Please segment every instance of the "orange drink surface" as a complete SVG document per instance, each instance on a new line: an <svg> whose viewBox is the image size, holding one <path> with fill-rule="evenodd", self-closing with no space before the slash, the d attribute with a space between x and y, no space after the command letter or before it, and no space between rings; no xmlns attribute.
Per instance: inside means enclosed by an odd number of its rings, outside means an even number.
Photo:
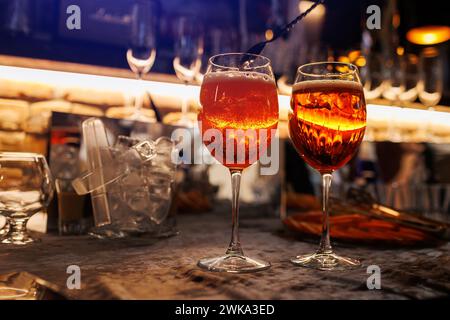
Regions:
<svg viewBox="0 0 450 320"><path fill-rule="evenodd" d="M363 139L366 125L366 106L362 87L360 83L344 80L313 80L296 83L293 88L289 118L289 130L291 138L295 147L304 160L311 166L317 170L324 173L330 172L343 166L353 157Z"/></svg>
<svg viewBox="0 0 450 320"><path fill-rule="evenodd" d="M223 142L223 150L210 150L212 155L221 163L231 169L241 170L247 167L257 160L270 144L273 131L277 128L279 115L277 91L273 77L255 72L226 71L206 74L201 87L200 100L202 108L198 115L198 119L204 143L207 147L216 140L205 134L210 129L215 129L220 135Z"/></svg>

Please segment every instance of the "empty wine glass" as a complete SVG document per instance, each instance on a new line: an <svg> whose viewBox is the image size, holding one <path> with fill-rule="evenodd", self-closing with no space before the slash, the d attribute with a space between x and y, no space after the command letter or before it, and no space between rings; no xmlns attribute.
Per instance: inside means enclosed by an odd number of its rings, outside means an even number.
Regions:
<svg viewBox="0 0 450 320"><path fill-rule="evenodd" d="M46 208L50 201L54 190L50 171L44 156L39 154L31 153L7 152L2 152L0 155L0 214L6 217L9 225L9 230L2 242L6 243L22 245L36 241L26 231L26 224L32 215Z"/></svg>
<svg viewBox="0 0 450 320"><path fill-rule="evenodd" d="M371 100L376 99L380 97L383 91L383 62L381 55L376 53L372 53L367 56L366 61L366 65L361 68L361 79L363 83L364 93L367 100Z"/></svg>
<svg viewBox="0 0 450 320"><path fill-rule="evenodd" d="M438 104L442 96L443 88L443 65L442 58L439 53L438 49L431 47L425 49L421 52L419 66L419 73L418 92L419 98L422 104L429 108L431 108Z"/></svg>
<svg viewBox="0 0 450 320"><path fill-rule="evenodd" d="M175 32L176 36L175 47L175 56L173 61L173 65L176 75L186 86L195 79L201 68L203 51L203 36L202 29L198 22L187 16L183 16L177 19ZM192 127L195 123L188 118L188 100L184 95L182 98L182 114L178 124L183 126Z"/></svg>
<svg viewBox="0 0 450 320"><path fill-rule="evenodd" d="M409 54L405 56L405 62L404 60L405 66L405 90L399 95L399 99L403 102L412 102L416 100L418 93L417 86L419 78L419 59L417 55L413 54Z"/></svg>
<svg viewBox="0 0 450 320"><path fill-rule="evenodd" d="M142 87L142 77L150 71L154 63L156 55L156 41L157 19L157 7L155 2L151 1L137 0L132 8L131 21L130 47L127 51L126 55L129 66L136 76L139 81L139 88ZM136 95L135 100L135 106L134 113L129 117L133 120L144 121L153 121L155 120L146 116L141 112L143 101L144 93L142 88Z"/></svg>
<svg viewBox="0 0 450 320"><path fill-rule="evenodd" d="M385 66L385 79L383 85L384 89L382 94L384 98L388 100L392 103L398 102L401 94L405 91L405 79L403 55L398 52L404 49L398 48L396 52L391 56L387 60Z"/></svg>

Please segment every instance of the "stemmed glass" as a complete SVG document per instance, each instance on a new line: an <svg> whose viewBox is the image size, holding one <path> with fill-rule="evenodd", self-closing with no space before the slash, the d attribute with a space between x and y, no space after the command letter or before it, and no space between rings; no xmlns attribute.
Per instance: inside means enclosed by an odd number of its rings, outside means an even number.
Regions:
<svg viewBox="0 0 450 320"><path fill-rule="evenodd" d="M440 55L438 49L432 47L428 47L421 52L419 66L419 74L418 91L419 99L426 107L431 108L438 104L442 96L443 88L443 63Z"/></svg>
<svg viewBox="0 0 450 320"><path fill-rule="evenodd" d="M2 242L21 245L36 241L26 231L26 224L30 217L41 210L46 208L52 197L54 189L50 171L44 156L39 154L31 153L7 152L2 152L0 155L0 213L6 217L9 225L9 230Z"/></svg>
<svg viewBox="0 0 450 320"><path fill-rule="evenodd" d="M323 198L322 202L323 212L323 220L322 235L319 249L314 254L301 255L291 260L296 265L323 270L344 269L359 266L360 262L354 259L339 256L334 253L330 242L329 227L329 196L332 177L332 172L346 164L354 155L363 139L366 125L366 108L364 95L358 72L357 67L351 64L334 62L318 62L304 65L298 68L296 79L292 92L291 107L289 115L289 130L292 141L299 154L310 166L319 171L322 177Z"/></svg>
<svg viewBox="0 0 450 320"><path fill-rule="evenodd" d="M131 22L130 46L126 54L127 62L139 81L139 88L142 88L142 79L145 74L149 72L155 62L156 53L157 7L154 1L137 0L132 7ZM133 114L130 117L131 120L144 121L149 122L154 120L142 114L142 110L144 94L143 89L139 89L134 101L135 105Z"/></svg>
<svg viewBox="0 0 450 320"><path fill-rule="evenodd" d="M278 122L278 100L274 77L269 59L262 56L240 53L219 54L210 58L208 69L201 86L200 99L201 109L198 115L198 123L204 144L211 154L220 162L230 170L232 191L232 237L227 251L223 256L201 259L197 265L207 270L236 273L252 272L266 269L270 267L270 263L245 256L239 240L239 194L241 175L242 171L265 155L268 147L274 138Z"/></svg>
<svg viewBox="0 0 450 320"><path fill-rule="evenodd" d="M403 55L398 54L398 52L394 52L391 57L386 60L385 71L385 79L383 82L383 91L382 93L383 97L393 103L399 102L400 96L405 90L405 75Z"/></svg>
<svg viewBox="0 0 450 320"><path fill-rule="evenodd" d="M400 94L399 98L403 104L410 103L415 101L418 95L417 87L419 74L419 58L414 54L408 54L404 56L405 62L405 88L404 92ZM367 99L367 93L366 96Z"/></svg>
<svg viewBox="0 0 450 320"><path fill-rule="evenodd" d="M361 73L366 99L370 100L379 98L381 96L383 89L383 64L381 55L375 53L371 53L367 58L367 62L366 66L362 68Z"/></svg>
<svg viewBox="0 0 450 320"><path fill-rule="evenodd" d="M204 49L202 28L198 22L186 16L182 16L177 19L176 24L175 56L173 61L173 65L176 75L186 86L195 79L200 70L202 61L202 57ZM188 118L188 102L187 98L183 96L181 109L182 113L180 120L177 124L184 126L191 127L195 124Z"/></svg>

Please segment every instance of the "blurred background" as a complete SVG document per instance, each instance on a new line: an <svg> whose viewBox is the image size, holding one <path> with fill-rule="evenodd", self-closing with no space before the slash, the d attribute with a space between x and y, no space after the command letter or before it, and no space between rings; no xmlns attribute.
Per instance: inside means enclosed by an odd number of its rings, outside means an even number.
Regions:
<svg viewBox="0 0 450 320"><path fill-rule="evenodd" d="M411 73L425 45L435 45L439 40L429 36L414 35L407 37L408 32L415 28L427 26L448 26L448 15L445 2L435 0L425 1L390 0L386 1L342 0L338 1L327 1L324 7L320 7L293 31L285 40L267 48L264 53L272 58L275 71L278 77L285 75L291 77L295 72L295 67L307 61L331 58L344 60L349 58L361 67L366 66L370 57L371 73L377 73L381 68L389 69L389 64L405 64L405 73ZM114 67L128 69L127 61L123 59L123 53L130 45L130 32L134 1L130 0L113 1L101 0L0 0L0 54ZM275 30L309 7L310 2L294 0L218 0L213 2L205 0L154 0L156 59L151 71L172 74L176 43L179 36L179 17L185 17L188 23L201 26L204 45L204 59L219 52L243 51L259 40L270 38ZM446 44L437 46L438 54L442 59L442 103L448 105L449 94L448 75L448 49ZM66 29L66 7L74 4L82 8L82 29L74 31ZM378 5L381 9L381 30L370 30L366 29L367 9L368 5ZM387 91L386 97L396 99L396 94ZM403 99L414 101L414 93ZM366 58L357 60L360 55ZM437 53L427 52L431 56Z"/></svg>
<svg viewBox="0 0 450 320"><path fill-rule="evenodd" d="M71 156L61 145L79 148L80 138L76 120L74 127L52 128L51 121L55 111L73 115L127 119L192 127L196 119L199 89L210 56L220 53L244 51L259 41L271 39L276 31L311 6L314 2L302 0L67 0L0 0L0 151L32 151L49 155L54 150L63 150L62 155ZM286 36L266 46L262 54L271 58L279 93L280 116L279 133L281 138L280 173L274 177L259 176L256 165L246 170L242 194L244 204L272 203L266 207L269 215L278 207L283 215L290 206L295 211L305 201L304 194L319 196L319 180L317 175L304 164L293 149L287 136L286 123L292 85L298 65L314 61L334 60L353 63L359 67L368 107L368 118L365 139L356 158L336 175L334 186L338 195L355 186L366 191L378 202L395 208L431 214L448 214L450 209L450 105L448 41L450 37L448 10L445 1L391 0L340 0L326 2L315 9ZM228 173L224 167L214 165L182 168L184 185L180 188L179 209L187 212L212 210L212 202L230 195ZM66 24L73 11L66 11L70 5L77 5L81 11L80 29L69 29ZM366 10L373 4L380 8L379 29L369 29L366 24L374 12ZM64 133L56 139L50 138L50 131Z"/></svg>

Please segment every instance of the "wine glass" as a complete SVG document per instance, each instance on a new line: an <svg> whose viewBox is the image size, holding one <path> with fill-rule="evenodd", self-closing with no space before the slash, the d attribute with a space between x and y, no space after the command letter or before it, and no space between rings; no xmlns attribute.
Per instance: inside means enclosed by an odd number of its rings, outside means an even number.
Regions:
<svg viewBox="0 0 450 320"><path fill-rule="evenodd" d="M176 20L176 27L175 56L173 62L173 66L177 77L187 86L190 82L194 80L196 76L199 72L201 67L203 51L203 33L200 24L187 16L182 16ZM177 124L182 126L193 127L194 123L188 118L188 100L183 95L181 108L182 114L180 119Z"/></svg>
<svg viewBox="0 0 450 320"><path fill-rule="evenodd" d="M330 242L329 229L329 206L328 202L333 171L345 165L355 154L363 139L366 126L366 108L364 94L358 72L357 67L351 64L335 62L319 62L304 65L298 68L296 79L292 92L291 107L289 115L289 126L290 136L296 149L305 162L318 171L322 177L323 201L322 199L323 217L322 235L319 248L314 254L301 255L291 260L296 265L323 270L344 269L359 266L360 262L354 259L339 256L334 253Z"/></svg>
<svg viewBox="0 0 450 320"><path fill-rule="evenodd" d="M442 96L443 88L443 63L440 55L438 49L431 47L425 49L421 52L419 66L419 74L418 91L419 99L426 107L431 108L438 104Z"/></svg>
<svg viewBox="0 0 450 320"><path fill-rule="evenodd" d="M418 93L417 87L419 75L419 59L417 55L413 54L407 54L405 57L405 90L399 95L399 99L404 103L409 103L413 102L417 99ZM366 96L367 99L367 93Z"/></svg>
<svg viewBox="0 0 450 320"><path fill-rule="evenodd" d="M278 122L278 97L274 77L269 59L263 56L241 53L217 54L209 59L209 66L201 86L200 99L201 109L198 115L198 123L203 142L211 154L220 162L230 170L232 191L232 234L231 241L225 255L201 259L197 265L209 271L215 271L235 273L253 272L270 268L270 263L244 255L239 238L239 194L241 175L242 171L263 156L275 135Z"/></svg>
<svg viewBox="0 0 450 320"><path fill-rule="evenodd" d="M383 64L381 55L376 53L372 53L367 56L366 66L361 69L361 76L364 88L365 96L367 100L372 100L376 99L380 97L383 91Z"/></svg>
<svg viewBox="0 0 450 320"><path fill-rule="evenodd" d="M6 217L9 225L9 230L2 242L20 245L30 243L36 241L26 231L26 224L30 217L36 213L46 208L52 197L54 189L50 171L44 156L39 154L31 153L7 152L2 152L0 155L0 213Z"/></svg>
<svg viewBox="0 0 450 320"><path fill-rule="evenodd" d="M385 79L383 82L383 90L382 94L384 98L388 100L392 103L398 102L401 94L405 91L405 79L404 64L403 55L398 54L398 52L394 52L386 61L385 66Z"/></svg>
<svg viewBox="0 0 450 320"><path fill-rule="evenodd" d="M133 114L129 117L132 120L152 122L155 120L150 118L142 113L143 100L144 96L144 89L141 89L143 76L150 71L154 63L156 55L156 41L157 19L157 7L154 1L137 0L132 7L130 35L130 46L126 54L127 62L139 81L138 87L139 91L136 95L134 100L135 106Z"/></svg>

